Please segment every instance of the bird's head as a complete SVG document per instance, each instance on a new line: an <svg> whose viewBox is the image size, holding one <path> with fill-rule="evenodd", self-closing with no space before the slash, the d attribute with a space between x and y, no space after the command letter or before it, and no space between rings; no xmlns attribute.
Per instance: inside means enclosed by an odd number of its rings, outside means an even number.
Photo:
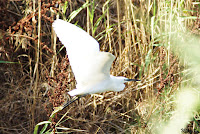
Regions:
<svg viewBox="0 0 200 134"><path fill-rule="evenodd" d="M111 76L112 81L113 81L112 85L113 87L113 91L121 91L125 88L125 84L124 83L132 81L139 81L141 80L133 79L129 79L125 77L121 76L115 77L117 76Z"/></svg>

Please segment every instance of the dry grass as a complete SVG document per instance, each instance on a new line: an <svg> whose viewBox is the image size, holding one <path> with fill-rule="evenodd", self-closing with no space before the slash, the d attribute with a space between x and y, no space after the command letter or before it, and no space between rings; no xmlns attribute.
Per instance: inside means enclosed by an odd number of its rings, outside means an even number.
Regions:
<svg viewBox="0 0 200 134"><path fill-rule="evenodd" d="M163 121L168 121L172 117L175 106L174 100L175 94L181 85L191 85L192 72L185 61L181 63L182 58L174 48L172 41L174 40L173 31L187 28L189 32L188 36L193 35L199 37L199 29L200 25L198 0L192 2L188 0L184 1L176 0L172 1L154 0L145 1L141 0L92 1L86 0L88 3L82 0L71 0L71 2L63 1L23 1L18 0L14 1L0 1L1 6L0 9L0 63L0 84L1 88L0 101L0 133L32 133L37 123L44 123L39 127L38 132L42 132L44 124L48 125L45 130L50 132L99 133L154 133ZM121 92L108 92L99 94L89 95L72 104L64 110L58 113L51 121L50 125L46 122L41 122L48 120L53 108L60 105L65 101L71 98L65 93L75 87L75 81L67 58L65 49L59 41L56 42L56 37L51 25L54 19L58 17L76 23L98 40L101 50L109 52L113 54L117 57L113 64L111 71L112 75L141 79L141 83L128 83L125 90ZM198 111L193 115L194 120L190 122L188 129L182 128L188 132L199 132ZM182 25L175 29L174 22Z"/></svg>

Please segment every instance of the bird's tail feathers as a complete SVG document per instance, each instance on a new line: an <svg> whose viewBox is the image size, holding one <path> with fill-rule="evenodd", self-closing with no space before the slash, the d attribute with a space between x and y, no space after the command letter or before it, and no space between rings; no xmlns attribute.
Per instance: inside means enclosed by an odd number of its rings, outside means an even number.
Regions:
<svg viewBox="0 0 200 134"><path fill-rule="evenodd" d="M80 90L76 89L72 89L74 90L68 92L69 95L71 96L80 95L80 93L81 95Z"/></svg>

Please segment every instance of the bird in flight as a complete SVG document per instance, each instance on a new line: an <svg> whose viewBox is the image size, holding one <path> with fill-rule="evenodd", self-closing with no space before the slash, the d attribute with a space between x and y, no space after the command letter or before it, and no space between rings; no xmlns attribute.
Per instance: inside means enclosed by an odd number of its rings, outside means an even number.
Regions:
<svg viewBox="0 0 200 134"><path fill-rule="evenodd" d="M71 67L75 77L77 83L76 85L76 89L72 89L74 90L67 92L71 96L75 96L72 100L67 103L63 105L62 109L81 97L86 95L89 94L99 93L107 91L122 91L125 87L125 82L134 81L140 81L136 79L129 79L125 77L120 76L116 76L110 75L110 69L115 57L114 55L108 52L101 52L99 47L99 43L91 36L85 31L75 25L60 19L56 19L52 24L53 28L59 39L66 48L67 53Z"/></svg>

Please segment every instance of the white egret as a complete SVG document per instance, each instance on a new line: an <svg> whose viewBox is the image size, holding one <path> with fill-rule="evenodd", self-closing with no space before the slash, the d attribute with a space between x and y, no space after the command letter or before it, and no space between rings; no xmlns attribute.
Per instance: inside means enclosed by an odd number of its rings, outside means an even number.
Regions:
<svg viewBox="0 0 200 134"><path fill-rule="evenodd" d="M72 70L75 76L76 82L77 82L76 89L72 90L67 93L71 96L82 96L87 94L91 94L104 92L107 91L121 91L125 88L125 84L123 83L130 81L140 81L135 79L130 79L120 76L118 77L110 75L110 71L111 65L115 58L116 57L112 54L108 52L100 52L99 49L99 45L97 41L91 36L86 32L80 28L68 22L64 21L60 19L58 19L53 22L53 28L58 37L62 43L66 47L67 53Z"/></svg>

